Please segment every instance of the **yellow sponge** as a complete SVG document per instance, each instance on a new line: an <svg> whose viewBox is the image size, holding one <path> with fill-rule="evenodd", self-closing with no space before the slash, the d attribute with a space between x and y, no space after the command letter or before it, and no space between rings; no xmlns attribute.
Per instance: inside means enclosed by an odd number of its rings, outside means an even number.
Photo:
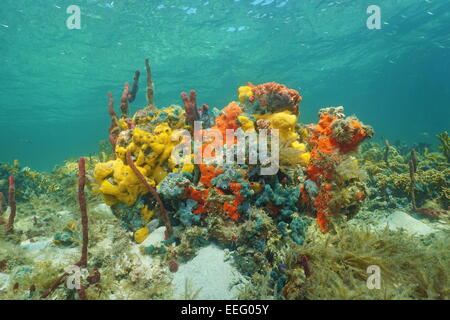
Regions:
<svg viewBox="0 0 450 320"><path fill-rule="evenodd" d="M240 102L243 103L248 99L254 96L253 91L251 87L247 86L241 86L238 90L238 97Z"/></svg>
<svg viewBox="0 0 450 320"><path fill-rule="evenodd" d="M140 229L135 232L134 237L135 242L139 244L143 242L149 235L150 233L148 228L146 227Z"/></svg>

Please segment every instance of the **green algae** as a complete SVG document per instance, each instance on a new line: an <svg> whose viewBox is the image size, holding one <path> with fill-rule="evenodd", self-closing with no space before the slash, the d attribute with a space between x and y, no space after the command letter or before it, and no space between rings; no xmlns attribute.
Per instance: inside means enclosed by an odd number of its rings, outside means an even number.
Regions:
<svg viewBox="0 0 450 320"><path fill-rule="evenodd" d="M285 248L284 253L288 280L282 290L282 299L428 299L449 299L449 280L450 256L448 248L448 244L450 233L446 233L428 243L420 239L402 232L394 232L387 230L375 232L348 225L344 227L335 227L335 232L325 235L313 232L308 235L308 239L303 247L297 247ZM266 297L276 298L276 292L273 281L265 274L255 274L238 297L244 299L260 299ZM367 280L370 274L366 271L370 265L380 266L381 272L381 289L368 289ZM306 255L313 273L307 278L303 267L299 261L299 257ZM274 288L268 292L268 288Z"/></svg>

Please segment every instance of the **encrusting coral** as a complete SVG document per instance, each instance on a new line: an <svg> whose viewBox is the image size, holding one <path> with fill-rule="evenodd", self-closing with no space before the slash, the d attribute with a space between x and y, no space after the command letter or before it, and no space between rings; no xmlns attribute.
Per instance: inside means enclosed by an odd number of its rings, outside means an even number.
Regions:
<svg viewBox="0 0 450 320"><path fill-rule="evenodd" d="M409 204L412 211L424 214L429 217L434 218L447 211L450 205L449 187L450 181L450 169L443 152L430 152L428 148L419 151L414 148L404 150L386 143L384 149L378 143L369 143L358 158L368 175L366 182L369 193L368 208L394 208L405 209ZM388 162L384 161L387 147L389 151Z"/></svg>
<svg viewBox="0 0 450 320"><path fill-rule="evenodd" d="M361 123L354 117L345 118L343 107L322 109L319 112L319 124L310 128L312 149L310 161L307 170L307 177L311 184L315 183L317 191L313 200L303 186L303 202L313 201L313 205L316 210L317 217L320 228L324 231L328 230L328 217L337 213L345 213L349 215L353 215L358 212L362 202L367 196L363 179L363 175L359 174L358 161L351 158L351 152L356 150L360 143L373 136L373 129ZM351 165L349 169L344 169L346 162ZM344 170L352 174L344 174Z"/></svg>

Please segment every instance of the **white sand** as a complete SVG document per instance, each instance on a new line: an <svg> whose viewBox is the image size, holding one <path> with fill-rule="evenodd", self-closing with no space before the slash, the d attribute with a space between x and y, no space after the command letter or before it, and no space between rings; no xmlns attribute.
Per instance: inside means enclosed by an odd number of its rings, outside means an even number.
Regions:
<svg viewBox="0 0 450 320"><path fill-rule="evenodd" d="M77 247L67 248L61 247L63 248L56 247L53 243L53 238L47 238L40 241L34 242L30 242L29 240L23 241L20 245L26 252L29 258L33 259L34 263L41 261L52 261L52 264L56 266L61 265L67 265L76 262L77 257L80 255L80 249Z"/></svg>
<svg viewBox="0 0 450 320"><path fill-rule="evenodd" d="M10 277L10 275L5 273L0 273L0 291L5 290L7 289Z"/></svg>
<svg viewBox="0 0 450 320"><path fill-rule="evenodd" d="M238 286L231 287L234 282L242 277L233 265L231 265L231 261L225 261L225 251L212 244L208 246L200 249L196 257L184 264L181 264L173 279L174 291L174 298L183 300L185 292L185 284L186 280L190 280L194 292L197 289L201 289L196 299L205 300L218 299L233 300L238 292Z"/></svg>
<svg viewBox="0 0 450 320"><path fill-rule="evenodd" d="M103 203L102 203L98 205L93 209L96 213L100 215L104 215L105 217L112 216L110 217L114 216L112 211L110 207L107 205Z"/></svg>
<svg viewBox="0 0 450 320"><path fill-rule="evenodd" d="M436 232L436 230L430 227L426 224L412 217L408 214L404 212L400 211L395 211L387 217L382 219L380 222L379 228L384 228L387 226L389 229L394 230L404 229L406 232L419 235L427 235Z"/></svg>
<svg viewBox="0 0 450 320"><path fill-rule="evenodd" d="M230 261L225 261L225 251L212 244L208 246L200 249L196 257L184 264L180 264L177 272L173 273L174 277L172 282L174 289L174 299L183 299L185 295L185 288L186 280L190 281L192 291L197 291L197 289L201 289L196 299L206 300L217 299L233 299L238 292L238 286L231 287L234 282L242 277ZM146 247L152 245L157 245L164 240L165 227L160 227L150 234L148 238L141 244L135 246L132 251L141 257L141 261L146 264L151 264L153 259L149 256L139 252L138 248L142 246Z"/></svg>
<svg viewBox="0 0 450 320"><path fill-rule="evenodd" d="M21 242L20 246L26 251L30 253L33 253L37 251L40 251L49 247L52 243L52 238L47 238L41 241L33 242L29 241L31 240L26 240L22 242Z"/></svg>

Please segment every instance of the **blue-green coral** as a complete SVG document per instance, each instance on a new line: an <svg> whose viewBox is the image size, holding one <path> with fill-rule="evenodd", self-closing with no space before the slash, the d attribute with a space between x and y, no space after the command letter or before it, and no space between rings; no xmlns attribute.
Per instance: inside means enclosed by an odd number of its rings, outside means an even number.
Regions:
<svg viewBox="0 0 450 320"><path fill-rule="evenodd" d="M305 218L300 217L296 217L291 221L290 225L290 229L292 230L291 236L294 241L298 244L302 245L305 239L305 234L308 224L308 220Z"/></svg>
<svg viewBox="0 0 450 320"><path fill-rule="evenodd" d="M198 205L196 201L191 199L187 199L186 201L182 201L179 208L177 212L179 216L181 223L185 225L186 227L190 227L194 224L195 224L199 223L201 218L201 214L194 214L192 211L198 207Z"/></svg>
<svg viewBox="0 0 450 320"><path fill-rule="evenodd" d="M229 165L225 165L223 169L223 173L212 179L211 182L214 186L224 190L228 188L229 184L232 182L241 182L241 177L242 177L233 166Z"/></svg>
<svg viewBox="0 0 450 320"><path fill-rule="evenodd" d="M275 183L275 186L273 187L269 184L265 184L263 192L258 196L255 203L257 207L262 206L270 203L276 206L281 208L281 216L289 216L297 210L296 203L299 197L300 193L300 186L294 187L283 186L279 183Z"/></svg>
<svg viewBox="0 0 450 320"><path fill-rule="evenodd" d="M283 236L287 237L291 237L292 240L301 246L304 242L305 238L305 233L308 225L308 221L304 218L299 217L295 217L290 223L288 223L284 221L279 222L278 225L278 230Z"/></svg>
<svg viewBox="0 0 450 320"><path fill-rule="evenodd" d="M181 197L184 195L185 189L191 182L185 175L177 173L169 173L162 181L158 188L158 192L160 196L167 200L183 198Z"/></svg>

